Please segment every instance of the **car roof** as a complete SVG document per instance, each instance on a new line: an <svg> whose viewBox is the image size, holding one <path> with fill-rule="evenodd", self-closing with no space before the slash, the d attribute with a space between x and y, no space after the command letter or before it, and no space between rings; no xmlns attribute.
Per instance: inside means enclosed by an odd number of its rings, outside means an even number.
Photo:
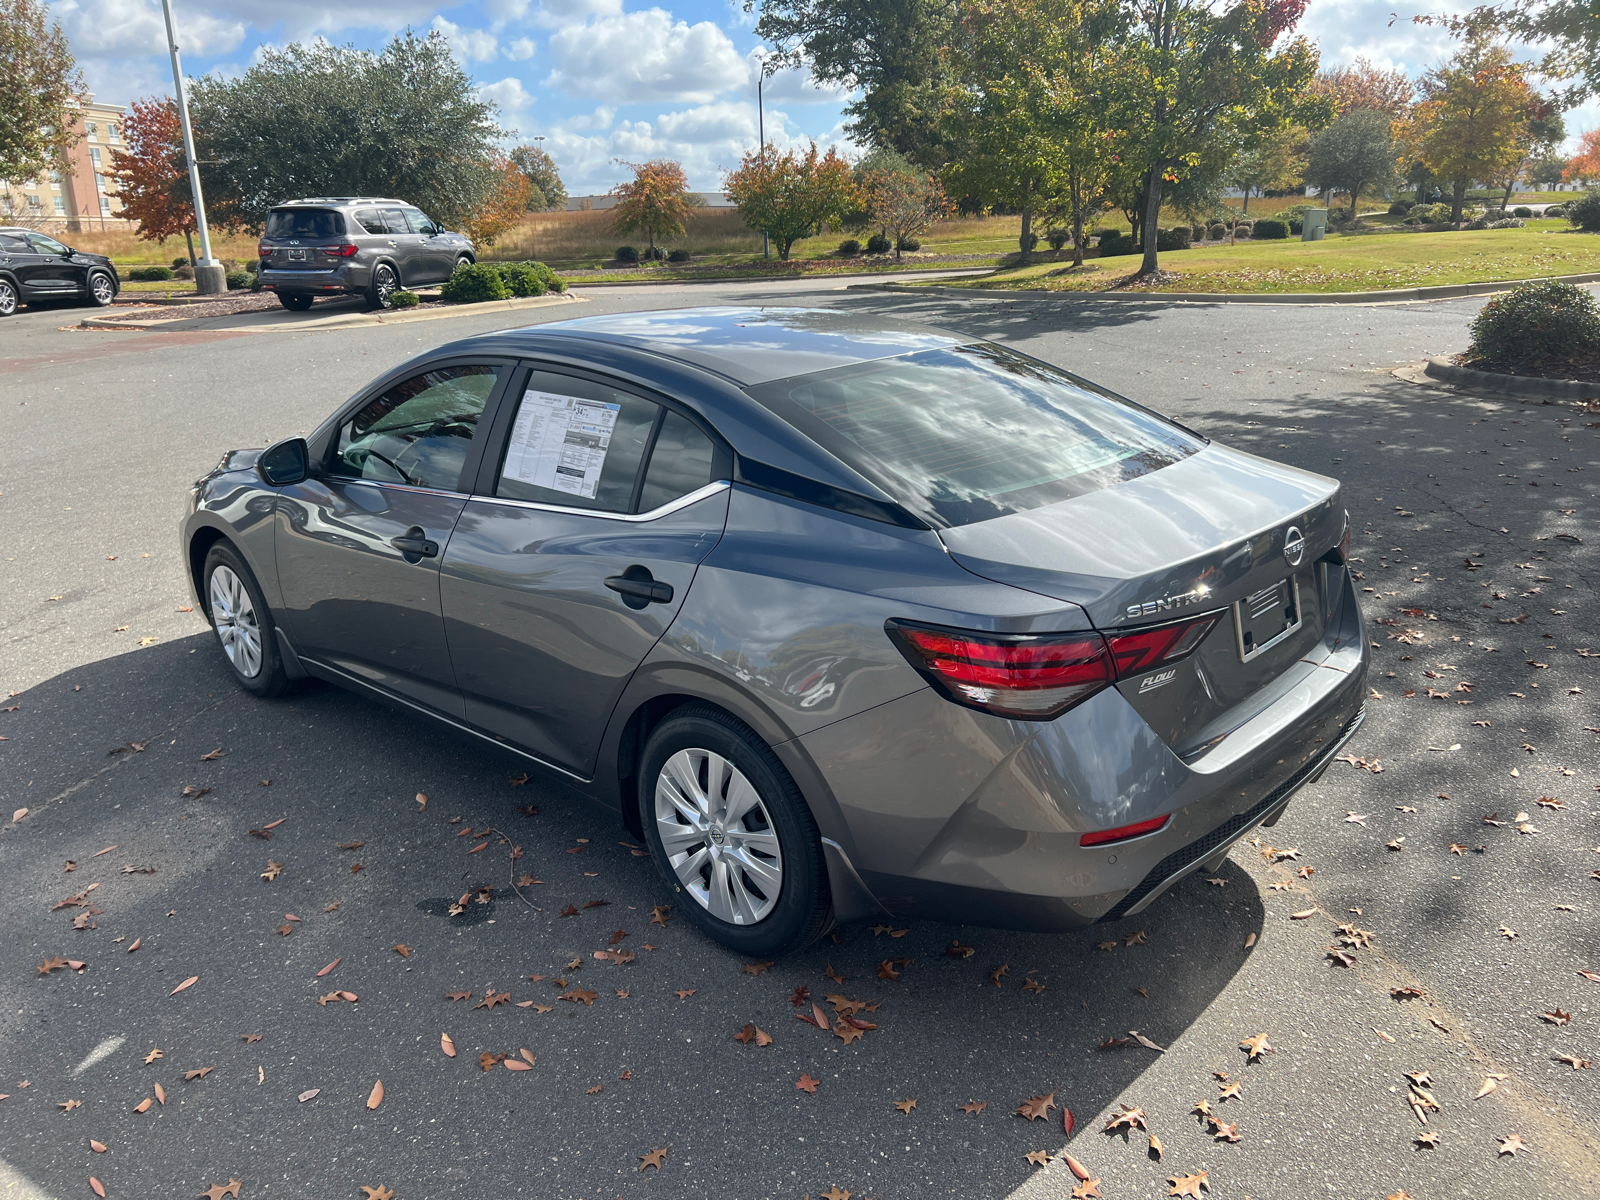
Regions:
<svg viewBox="0 0 1600 1200"><path fill-rule="evenodd" d="M548 348L552 336L567 341L601 342L643 350L718 374L744 387L923 350L965 344L976 340L921 324L853 312L792 307L736 307L728 306L620 313L585 317L485 335L513 351L534 352Z"/></svg>
<svg viewBox="0 0 1600 1200"><path fill-rule="evenodd" d="M363 203L393 204L414 207L407 202L393 198L361 196L363 197L312 197L280 202L273 209L301 206L330 206Z"/></svg>

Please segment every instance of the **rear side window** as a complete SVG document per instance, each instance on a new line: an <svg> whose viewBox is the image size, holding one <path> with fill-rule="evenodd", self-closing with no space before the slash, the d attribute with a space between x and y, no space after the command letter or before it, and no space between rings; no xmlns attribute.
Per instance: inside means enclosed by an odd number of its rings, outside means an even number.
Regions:
<svg viewBox="0 0 1600 1200"><path fill-rule="evenodd" d="M670 502L711 482L714 458L713 444L705 434L679 413L668 411L657 435L645 476L638 507L640 512L647 512Z"/></svg>
<svg viewBox="0 0 1600 1200"><path fill-rule="evenodd" d="M537 370L530 374L513 420L494 494L505 498L613 512L629 512L640 465L660 408L655 403L596 382Z"/></svg>
<svg viewBox="0 0 1600 1200"><path fill-rule="evenodd" d="M329 210L299 209L278 209L269 214L265 232L266 236L274 238L305 238L314 239L341 236L346 232L346 224L341 213Z"/></svg>
<svg viewBox="0 0 1600 1200"><path fill-rule="evenodd" d="M1138 406L1092 388L1051 367L990 343L923 351L748 388L752 396L786 422L878 484L901 504L937 526L959 526L1034 508L1091 492L1162 468L1202 449L1203 441Z"/></svg>
<svg viewBox="0 0 1600 1200"><path fill-rule="evenodd" d="M353 214L354 219L367 233L380 234L388 232L381 214L377 209L365 208L356 210Z"/></svg>
<svg viewBox="0 0 1600 1200"><path fill-rule="evenodd" d="M0 253L13 254L30 254L32 250L27 241L20 236L0 232Z"/></svg>

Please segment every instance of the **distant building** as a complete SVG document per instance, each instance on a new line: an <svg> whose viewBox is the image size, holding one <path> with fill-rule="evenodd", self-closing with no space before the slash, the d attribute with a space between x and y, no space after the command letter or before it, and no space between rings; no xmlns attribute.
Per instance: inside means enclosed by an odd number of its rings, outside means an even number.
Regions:
<svg viewBox="0 0 1600 1200"><path fill-rule="evenodd" d="M126 106L96 103L92 95L85 95L76 106L75 130L82 136L58 164L42 178L20 184L0 184L0 219L23 223L40 230L58 232L131 227L121 215L112 151L124 148L121 129Z"/></svg>
<svg viewBox="0 0 1600 1200"><path fill-rule="evenodd" d="M567 211L605 211L615 206L618 202L617 197L610 195L590 195L592 196L569 197L566 204ZM699 204L707 208L731 208L736 206L725 192L692 192L687 195L698 200Z"/></svg>

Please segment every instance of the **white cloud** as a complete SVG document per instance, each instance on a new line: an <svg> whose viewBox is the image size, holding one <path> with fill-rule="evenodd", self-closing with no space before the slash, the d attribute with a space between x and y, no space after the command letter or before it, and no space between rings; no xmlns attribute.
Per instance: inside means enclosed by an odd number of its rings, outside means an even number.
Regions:
<svg viewBox="0 0 1600 1200"><path fill-rule="evenodd" d="M498 40L495 35L485 30L471 30L449 21L442 16L436 14L429 29L443 35L458 58L464 61L489 62L498 54Z"/></svg>
<svg viewBox="0 0 1600 1200"><path fill-rule="evenodd" d="M529 38L523 37L516 39L509 43L505 50L506 57L516 61L524 61L533 57L537 50L536 44Z"/></svg>
<svg viewBox="0 0 1600 1200"><path fill-rule="evenodd" d="M591 16L620 16L624 10L622 0L541 0L539 10L534 19L538 25L549 28L560 28L577 23ZM491 3L507 2L511 0L491 0Z"/></svg>
<svg viewBox="0 0 1600 1200"><path fill-rule="evenodd" d="M536 103L536 97L525 89L521 81L514 77L508 77L494 83L479 85L477 91L480 98L493 102L499 106L503 114L512 118L525 111Z"/></svg>
<svg viewBox="0 0 1600 1200"><path fill-rule="evenodd" d="M56 6L54 14L69 37L73 52L80 56L166 54L166 35L159 0L68 0ZM245 35L245 22L203 11L183 13L178 32L180 51L188 56L227 53L240 45Z"/></svg>
<svg viewBox="0 0 1600 1200"><path fill-rule="evenodd" d="M780 70L767 77L762 89L765 100L770 103L811 104L842 104L850 95L852 89L843 85L819 83L812 77L809 67ZM760 70L763 60L771 53L759 46L747 55L752 75Z"/></svg>
<svg viewBox="0 0 1600 1200"><path fill-rule="evenodd" d="M600 105L589 114L577 114L566 119L563 123L564 128L581 131L601 130L610 129L616 115L616 109L611 106Z"/></svg>
<svg viewBox="0 0 1600 1200"><path fill-rule="evenodd" d="M751 82L749 66L720 27L708 21L691 26L658 7L644 11L592 18L582 25L567 25L551 35L549 47L556 66L544 83L573 95L600 97L616 102L660 101L707 104L725 91Z"/></svg>

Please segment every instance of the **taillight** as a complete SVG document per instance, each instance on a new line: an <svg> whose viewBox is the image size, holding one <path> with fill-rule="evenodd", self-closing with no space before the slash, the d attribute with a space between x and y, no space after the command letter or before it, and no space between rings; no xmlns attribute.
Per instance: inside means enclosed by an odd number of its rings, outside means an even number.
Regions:
<svg viewBox="0 0 1600 1200"><path fill-rule="evenodd" d="M260 258L268 258L272 253L272 248L263 242L258 244L258 254Z"/></svg>
<svg viewBox="0 0 1600 1200"><path fill-rule="evenodd" d="M1038 720L1051 719L1113 682L1112 664L1104 641L1098 633L1039 635L995 635L917 626L893 620L886 623L886 631L914 668L938 690L957 703L1007 717Z"/></svg>
<svg viewBox="0 0 1600 1200"><path fill-rule="evenodd" d="M1108 640L1118 680L1157 666L1178 661L1190 655L1220 619L1221 613L1212 613L1201 617L1109 636Z"/></svg>
<svg viewBox="0 0 1600 1200"><path fill-rule="evenodd" d="M358 247L353 243L342 243L333 245L326 245L320 248L328 257L343 258L352 257L357 253Z"/></svg>
<svg viewBox="0 0 1600 1200"><path fill-rule="evenodd" d="M1080 838L1080 847L1092 847L1126 840L1158 831L1171 819L1169 814L1135 823L1110 829L1082 834Z"/></svg>

